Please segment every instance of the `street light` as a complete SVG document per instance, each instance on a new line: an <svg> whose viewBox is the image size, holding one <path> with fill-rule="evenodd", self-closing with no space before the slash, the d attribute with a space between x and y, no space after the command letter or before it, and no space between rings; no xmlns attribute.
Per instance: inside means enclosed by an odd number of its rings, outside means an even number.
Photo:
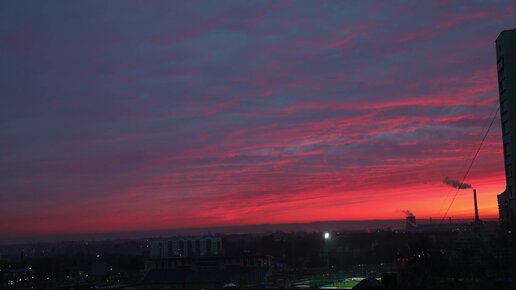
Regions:
<svg viewBox="0 0 516 290"><path fill-rule="evenodd" d="M329 232L325 232L324 234L324 238L326 243L325 242L326 254L326 261L327 265L328 275L330 274L330 270L329 255L329 247L328 243L330 238L330 234Z"/></svg>

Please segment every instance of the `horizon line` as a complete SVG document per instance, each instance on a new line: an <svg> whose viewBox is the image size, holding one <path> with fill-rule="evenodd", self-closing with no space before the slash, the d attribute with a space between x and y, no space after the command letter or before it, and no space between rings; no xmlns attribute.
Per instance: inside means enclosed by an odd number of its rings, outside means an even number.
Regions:
<svg viewBox="0 0 516 290"><path fill-rule="evenodd" d="M61 242L88 241L96 241L118 239L141 239L148 238L152 239L161 237L165 234L176 236L207 235L223 235L246 234L261 234L275 232L312 232L325 231L320 229L316 231L308 229L274 229L274 227L299 227L320 224L343 223L354 223L395 222L400 223L404 222L406 218L399 218L395 219L371 219L349 220L325 220L302 222L272 223L260 223L254 224L232 225L204 226L194 227L174 228L140 229L131 230L96 232L76 233L68 233L46 234L30 236L15 236L7 238L0 238L0 244L6 245L9 244L32 243ZM328 229L326 230L361 231L365 231L373 229L401 229L398 227L388 226L384 225L370 226L363 225L360 229L358 224L350 228ZM435 224L442 223L446 219L427 217L416 218L422 224L429 224L431 219ZM474 220L474 216L452 218L453 221L458 221L465 222ZM498 221L499 217L492 217L488 216L480 219L486 221ZM233 232L212 232L212 230L233 230ZM256 227L273 227L269 229L262 229L256 232ZM234 230L248 228L246 232L237 232Z"/></svg>

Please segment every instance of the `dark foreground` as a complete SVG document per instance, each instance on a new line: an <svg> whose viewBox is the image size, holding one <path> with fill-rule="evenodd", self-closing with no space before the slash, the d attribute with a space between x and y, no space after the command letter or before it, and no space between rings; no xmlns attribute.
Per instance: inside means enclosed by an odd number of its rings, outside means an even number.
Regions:
<svg viewBox="0 0 516 290"><path fill-rule="evenodd" d="M219 258L202 257L196 258L176 257L162 260L150 259L150 244L154 239L118 239L112 240L25 244L3 246L0 251L0 284L2 289L227 289L248 289L516 289L516 245L512 237L497 230L476 229L435 232L410 232L385 230L370 232L331 232L331 238L325 239L322 233L286 233L239 235L220 235L224 251ZM253 257L270 257L270 265L258 264Z"/></svg>

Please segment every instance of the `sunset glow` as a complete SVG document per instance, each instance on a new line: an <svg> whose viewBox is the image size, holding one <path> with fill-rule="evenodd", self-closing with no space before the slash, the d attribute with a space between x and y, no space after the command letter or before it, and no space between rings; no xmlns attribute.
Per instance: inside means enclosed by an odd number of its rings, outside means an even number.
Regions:
<svg viewBox="0 0 516 290"><path fill-rule="evenodd" d="M160 2L150 7L141 2L125 1L122 9L109 1L41 2L26 8L17 1L4 1L0 13L0 238L155 229L341 220L388 219L405 218L401 211L409 209L419 218L442 218L456 190L442 182L445 177L461 180L499 101L494 41L501 30L516 26L516 4L512 1L455 2L437 1L419 2L415 5L392 6L382 1L333 2L273 1ZM466 181L477 189L480 218L498 217L496 195L505 189L500 123L498 116ZM448 214L454 218L473 217L472 189L460 190Z"/></svg>

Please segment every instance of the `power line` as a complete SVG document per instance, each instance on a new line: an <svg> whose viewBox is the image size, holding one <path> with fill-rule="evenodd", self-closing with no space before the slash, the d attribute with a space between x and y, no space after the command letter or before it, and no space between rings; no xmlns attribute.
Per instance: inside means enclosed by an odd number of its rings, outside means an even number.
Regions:
<svg viewBox="0 0 516 290"><path fill-rule="evenodd" d="M481 130L476 138L474 143L481 142L482 139L485 131L488 128L492 118L495 118L498 112L498 108L496 110L491 113L490 113L489 117L485 123L482 127L482 130ZM473 144L468 152L471 152L470 158L466 159L464 163L464 165L459 172L462 172L467 169L468 165L468 160L473 158L475 151L475 147L477 147ZM439 208L439 212L442 210L446 203L449 197L452 193L454 188L450 188L446 193L445 197L442 202Z"/></svg>
<svg viewBox="0 0 516 290"><path fill-rule="evenodd" d="M441 220L442 224L447 215L457 196L459 191L467 178L472 167L482 147L483 143L484 143L498 113L500 108L500 106L498 106L494 115L485 133L483 138L480 143L478 148L473 157L463 178L462 179L461 183L457 189L446 211Z"/></svg>

